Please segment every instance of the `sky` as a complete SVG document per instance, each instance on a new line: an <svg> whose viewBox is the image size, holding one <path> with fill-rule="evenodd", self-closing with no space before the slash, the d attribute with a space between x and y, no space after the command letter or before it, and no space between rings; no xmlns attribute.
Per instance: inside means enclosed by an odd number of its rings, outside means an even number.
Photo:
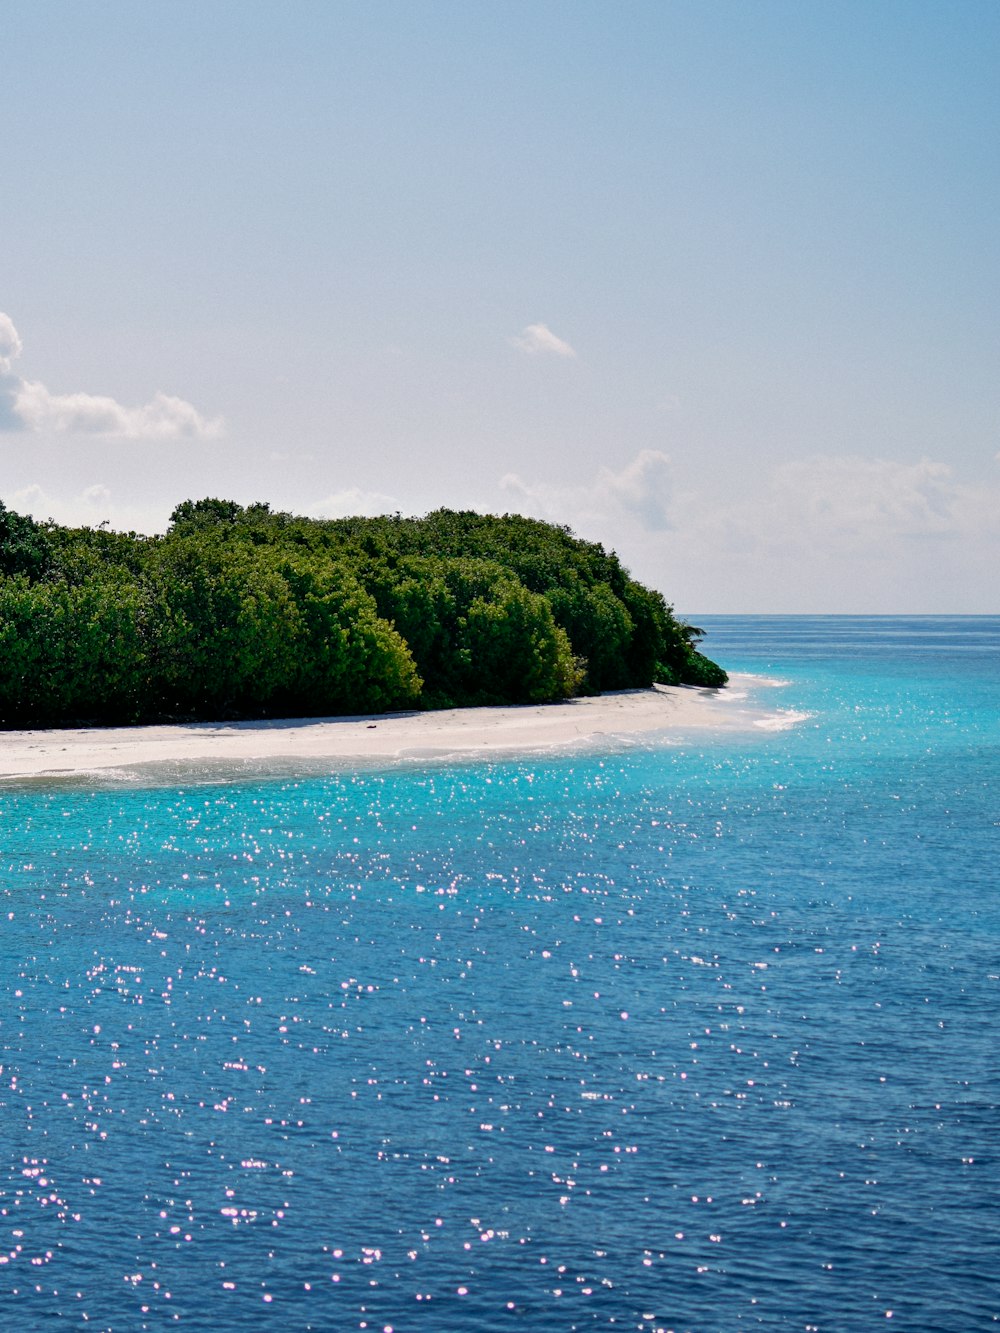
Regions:
<svg viewBox="0 0 1000 1333"><path fill-rule="evenodd" d="M0 499L35 518L159 532L180 500L217 496L318 516L457 508L537 515L604 544L683 613L994 613L1000 611L1000 6L992 0L626 0L432 0L0 0Z"/></svg>

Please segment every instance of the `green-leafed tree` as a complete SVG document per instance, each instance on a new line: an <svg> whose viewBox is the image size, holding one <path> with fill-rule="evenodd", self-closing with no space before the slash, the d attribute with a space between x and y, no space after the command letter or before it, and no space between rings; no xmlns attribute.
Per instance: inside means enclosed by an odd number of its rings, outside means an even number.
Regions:
<svg viewBox="0 0 1000 1333"><path fill-rule="evenodd" d="M381 612L395 624L412 649L432 706L463 706L473 704L511 702L523 703L562 698L572 693L580 680L569 638L556 623L546 599L527 590L510 570L492 560L412 556L369 570L369 578Z"/></svg>
<svg viewBox="0 0 1000 1333"><path fill-rule="evenodd" d="M275 697L288 711L310 715L390 710L412 707L419 703L422 683L405 638L379 614L375 601L348 571L326 558L297 556L281 561L280 570L291 594L295 610L294 661Z"/></svg>
<svg viewBox="0 0 1000 1333"><path fill-rule="evenodd" d="M3 724L346 713L401 708L553 700L575 693L644 686L656 681L714 686L725 683L725 672L697 651L702 632L678 619L660 594L633 580L613 552L575 537L566 529L519 516L440 510L425 516L315 520L271 510L270 506L211 498L178 504L165 538L37 523L0 506L0 714Z"/></svg>
<svg viewBox="0 0 1000 1333"><path fill-rule="evenodd" d="M629 660L629 652L633 634L633 621L625 605L604 583L588 585L579 577L551 587L545 594L557 623L567 634L584 674L583 683L587 691L593 693L627 688L633 683Z"/></svg>
<svg viewBox="0 0 1000 1333"><path fill-rule="evenodd" d="M124 723L136 721L147 709L144 647L141 636L141 596L138 587L112 570L110 574L89 576L76 585L63 580L31 583L23 576L0 580L0 715L5 725L54 725L67 722Z"/></svg>
<svg viewBox="0 0 1000 1333"><path fill-rule="evenodd" d="M209 534L193 534L187 541L171 540L158 546L144 573L150 672L150 697L156 711L166 716L201 717L259 716L266 712L268 701L294 668L295 606L286 582L252 547L219 543Z"/></svg>
<svg viewBox="0 0 1000 1333"><path fill-rule="evenodd" d="M10 510L0 501L0 573L8 575L23 574L33 578L43 575L49 567L51 556L51 541L48 527L38 523L29 516L20 515Z"/></svg>

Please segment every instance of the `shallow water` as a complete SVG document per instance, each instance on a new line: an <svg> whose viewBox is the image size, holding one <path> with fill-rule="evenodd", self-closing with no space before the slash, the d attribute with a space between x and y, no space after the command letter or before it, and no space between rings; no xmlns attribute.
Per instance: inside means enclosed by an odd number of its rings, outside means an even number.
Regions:
<svg viewBox="0 0 1000 1333"><path fill-rule="evenodd" d="M706 650L731 668L756 673L765 703L808 717L792 729L622 751L200 784L5 789L0 864L0 1309L9 1328L164 1329L669 1329L980 1330L997 1324L999 1056L993 1023L1000 997L997 780L999 745L998 619L708 618Z"/></svg>

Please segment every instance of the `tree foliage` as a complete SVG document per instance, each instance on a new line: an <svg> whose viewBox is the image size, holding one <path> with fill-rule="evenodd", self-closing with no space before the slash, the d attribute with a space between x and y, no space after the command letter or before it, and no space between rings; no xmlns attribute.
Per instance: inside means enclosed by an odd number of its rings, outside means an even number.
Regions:
<svg viewBox="0 0 1000 1333"><path fill-rule="evenodd" d="M36 578L49 567L51 556L51 544L47 530L30 517L17 514L0 502L0 573L8 575L23 573Z"/></svg>
<svg viewBox="0 0 1000 1333"><path fill-rule="evenodd" d="M37 523L0 506L0 726L295 715L310 716L477 704L526 703L660 682L724 685L725 672L696 651L701 631L677 619L661 595L632 579L612 551L577 538L567 529L525 518L439 510L421 519L398 516L315 521L255 505L212 498L178 504L163 538Z"/></svg>

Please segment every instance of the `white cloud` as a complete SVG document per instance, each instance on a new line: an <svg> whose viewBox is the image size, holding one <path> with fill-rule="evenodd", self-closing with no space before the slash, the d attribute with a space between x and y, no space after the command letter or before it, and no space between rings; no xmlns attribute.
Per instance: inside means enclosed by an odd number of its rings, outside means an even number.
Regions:
<svg viewBox="0 0 1000 1333"><path fill-rule="evenodd" d="M844 455L823 455L801 459L776 468L756 491L732 506L714 505L710 496L700 496L671 549L658 553L662 567L689 573L692 586L704 589L688 596L686 604L708 606L725 595L728 609L848 612L970 612L990 610L997 604L993 571L1000 563L1000 486L969 485L944 464L925 457L912 462Z"/></svg>
<svg viewBox="0 0 1000 1333"><path fill-rule="evenodd" d="M795 510L810 531L822 530L852 540L884 540L886 536L943 536L954 530L959 492L949 466L924 458L913 464L851 456L823 456L801 459L778 468L772 479L773 503L786 513Z"/></svg>
<svg viewBox="0 0 1000 1333"><path fill-rule="evenodd" d="M503 490L518 497L522 507L535 515L576 527L584 536L589 527L602 534L611 528L637 523L646 532L661 532L673 527L674 487L671 465L668 456L657 450L643 450L618 473L603 467L589 484L561 486L528 483L516 474L507 474L499 482Z"/></svg>
<svg viewBox="0 0 1000 1333"><path fill-rule="evenodd" d="M20 356L22 349L22 342L10 317L4 313L0 311L0 373L6 374L11 371L13 361Z"/></svg>
<svg viewBox="0 0 1000 1333"><path fill-rule="evenodd" d="M96 434L129 439L213 438L222 432L221 418L205 418L190 402L158 391L146 405L129 408L111 397L81 392L54 394L41 382L22 379L13 371L13 361L21 355L22 345L15 326L7 315L0 313L0 429Z"/></svg>
<svg viewBox="0 0 1000 1333"><path fill-rule="evenodd" d="M598 485L624 509L633 514L647 531L663 531L673 527L672 510L674 498L673 474L668 456L656 450L642 450L626 468L616 474L604 468L599 474Z"/></svg>
<svg viewBox="0 0 1000 1333"><path fill-rule="evenodd" d="M730 550L760 553L795 550L809 560L824 556L854 558L866 552L886 554L922 544L968 539L997 527L996 496L957 481L948 465L924 458L912 463L847 455L816 455L784 464L773 471L760 491L735 505L713 506L709 497L700 497L697 523L704 536Z"/></svg>
<svg viewBox="0 0 1000 1333"><path fill-rule="evenodd" d="M31 484L12 493L5 493L2 498L6 505L17 512L30 514L37 519L52 516L47 512L42 512L50 502L41 486L37 484Z"/></svg>
<svg viewBox="0 0 1000 1333"><path fill-rule="evenodd" d="M204 418L188 401L159 392L144 406L129 408L110 397L84 393L54 394L38 381L22 381L14 394L14 412L27 429L53 431L59 433L92 433L131 439L162 439L184 437L211 438L221 433L221 420Z"/></svg>
<svg viewBox="0 0 1000 1333"><path fill-rule="evenodd" d="M576 357L577 353L570 344L557 336L544 323L534 323L525 327L520 334L510 339L511 345L530 355L548 354L569 358Z"/></svg>
<svg viewBox="0 0 1000 1333"><path fill-rule="evenodd" d="M165 531L170 510L170 505L137 504L116 499L109 488L102 483L91 484L75 495L53 495L37 483L12 491L4 491L0 498L11 509L20 514L28 514L40 521L51 520L67 526L97 526L107 521L113 529L121 531L131 530L148 534Z"/></svg>
<svg viewBox="0 0 1000 1333"><path fill-rule="evenodd" d="M588 482L541 485L510 474L499 483L518 511L570 526L581 536L615 548L628 568L687 611L888 612L984 611L996 607L994 570L1000 566L1000 485L968 484L935 459L901 461L846 455L815 455L784 464L763 475L735 502L725 502L708 488L700 493L677 489L669 459L655 451L644 451L618 472L601 468Z"/></svg>
<svg viewBox="0 0 1000 1333"><path fill-rule="evenodd" d="M318 518L338 518L356 516L375 516L400 512L401 508L400 502L393 496L377 492L367 491L355 487L332 494L309 508L307 512Z"/></svg>

